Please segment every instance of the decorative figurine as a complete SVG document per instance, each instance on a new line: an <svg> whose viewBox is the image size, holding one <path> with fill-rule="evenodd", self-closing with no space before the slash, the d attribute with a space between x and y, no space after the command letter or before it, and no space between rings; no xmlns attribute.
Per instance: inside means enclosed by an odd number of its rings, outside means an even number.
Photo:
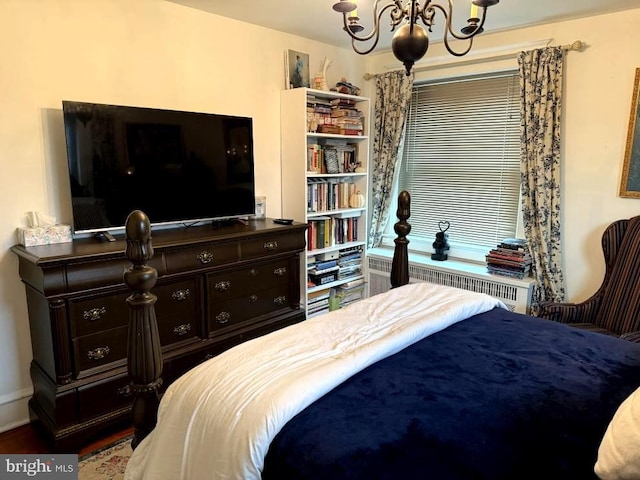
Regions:
<svg viewBox="0 0 640 480"><path fill-rule="evenodd" d="M327 70L332 63L326 56L323 61L322 68L321 72L317 73L314 77L313 88L318 90L329 91L329 88L326 80L327 76Z"/></svg>
<svg viewBox="0 0 640 480"><path fill-rule="evenodd" d="M442 221L438 224L440 231L436 233L436 239L432 245L435 251L431 256L431 260L443 261L448 260L448 254L444 253L449 250L449 246L447 242L448 237L445 232L449 229L450 225L449 221Z"/></svg>

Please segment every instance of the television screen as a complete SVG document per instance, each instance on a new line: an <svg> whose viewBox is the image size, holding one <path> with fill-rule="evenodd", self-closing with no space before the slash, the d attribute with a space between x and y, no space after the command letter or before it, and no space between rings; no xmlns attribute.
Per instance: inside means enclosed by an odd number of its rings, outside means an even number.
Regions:
<svg viewBox="0 0 640 480"><path fill-rule="evenodd" d="M255 214L252 119L247 117L98 104L72 101L62 101L75 233L104 231L123 227L127 216L133 209L140 209L148 215L152 224L185 223L216 219L226 219Z"/></svg>

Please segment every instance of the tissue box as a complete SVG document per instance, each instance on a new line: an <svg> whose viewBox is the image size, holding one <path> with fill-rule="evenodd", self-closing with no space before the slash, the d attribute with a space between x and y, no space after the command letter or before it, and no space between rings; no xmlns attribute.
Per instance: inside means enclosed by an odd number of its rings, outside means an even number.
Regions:
<svg viewBox="0 0 640 480"><path fill-rule="evenodd" d="M68 225L49 225L49 226L18 228L18 242L23 245L28 247L31 246L52 244L59 243L71 242L72 238L71 227Z"/></svg>

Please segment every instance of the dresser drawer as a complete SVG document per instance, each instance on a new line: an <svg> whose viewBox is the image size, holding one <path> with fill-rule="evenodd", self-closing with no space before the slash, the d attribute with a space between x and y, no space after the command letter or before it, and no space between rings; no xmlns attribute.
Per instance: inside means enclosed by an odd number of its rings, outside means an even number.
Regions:
<svg viewBox="0 0 640 480"><path fill-rule="evenodd" d="M216 302L270 287L288 284L290 274L289 270L290 266L290 261L286 258L281 260L266 263L253 265L249 268L245 268L234 271L229 271L217 274L210 274L207 276L208 296L210 302Z"/></svg>
<svg viewBox="0 0 640 480"><path fill-rule="evenodd" d="M199 329L201 322L201 313L199 296L195 278L184 281L168 284L154 289L157 299L155 309L161 344L163 347L178 342L183 342L196 339L200 334Z"/></svg>
<svg viewBox="0 0 640 480"><path fill-rule="evenodd" d="M123 285L123 275L126 269L131 268L131 263L125 258L123 253L123 258L107 260L108 261L96 261L70 264L66 266L67 289L70 292L92 289L93 288L114 285ZM161 255L149 260L148 264L157 270L159 275L163 275L164 271Z"/></svg>
<svg viewBox="0 0 640 480"><path fill-rule="evenodd" d="M69 312L72 328L72 337L79 337L97 333L114 328L128 325L129 309L126 300L131 294L130 290L122 292L96 296L78 298L69 300ZM197 320L197 313L198 298L195 278L154 287L151 291L158 297L155 306L158 323L164 318L182 315L193 320Z"/></svg>
<svg viewBox="0 0 640 480"><path fill-rule="evenodd" d="M132 293L127 291L121 293L72 299L69 302L69 312L72 328L72 337L80 337L127 325L129 312L126 298Z"/></svg>
<svg viewBox="0 0 640 480"><path fill-rule="evenodd" d="M245 322L255 317L282 309L289 306L288 289L286 285L279 286L234 298L218 304L210 304L210 328L211 332L232 328L240 326Z"/></svg>
<svg viewBox="0 0 640 480"><path fill-rule="evenodd" d="M77 406L79 419L83 421L105 413L131 404L133 400L133 396L129 385L130 381L127 373L120 375L98 382L78 388L78 404Z"/></svg>
<svg viewBox="0 0 640 480"><path fill-rule="evenodd" d="M198 305L198 294L195 277L187 280L168 284L156 287L151 291L158 297L155 305L156 315L159 321L163 318L179 315L195 319Z"/></svg>
<svg viewBox="0 0 640 480"><path fill-rule="evenodd" d="M168 274L207 268L238 261L238 245L234 242L228 242L226 243L212 243L181 249L169 250L165 252L165 260Z"/></svg>
<svg viewBox="0 0 640 480"><path fill-rule="evenodd" d="M73 341L75 358L76 372L80 373L84 371L126 358L127 352L127 337L128 327L124 326L101 332L96 334L75 338Z"/></svg>
<svg viewBox="0 0 640 480"><path fill-rule="evenodd" d="M251 239L240 242L241 255L242 259L247 259L293 251L299 251L305 248L305 236L303 232L292 234L275 234L268 236L263 236L255 239Z"/></svg>
<svg viewBox="0 0 640 480"><path fill-rule="evenodd" d="M181 343L191 341L197 341L199 338L199 326L194 315L188 316L179 315L171 317L165 317L157 319L160 340L162 347L166 347L176 343Z"/></svg>

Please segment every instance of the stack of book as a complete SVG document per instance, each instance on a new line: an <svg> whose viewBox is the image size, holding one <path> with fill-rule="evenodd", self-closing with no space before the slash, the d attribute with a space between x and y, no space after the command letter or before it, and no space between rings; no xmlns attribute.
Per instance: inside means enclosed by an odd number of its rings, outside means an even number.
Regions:
<svg viewBox="0 0 640 480"><path fill-rule="evenodd" d="M309 132L348 135L362 135L364 128L364 114L357 108L354 100L341 98L329 100L308 95L307 106L307 126Z"/></svg>
<svg viewBox="0 0 640 480"><path fill-rule="evenodd" d="M340 251L338 262L339 269L338 278L340 279L344 279L361 275L362 255L362 246L356 246L351 248L346 248Z"/></svg>
<svg viewBox="0 0 640 480"><path fill-rule="evenodd" d="M308 286L314 286L323 285L335 281L338 277L340 269L337 259L331 259L333 260L317 261L312 264L308 264L307 272L308 276Z"/></svg>
<svg viewBox="0 0 640 480"><path fill-rule="evenodd" d="M364 292L365 283L364 278L360 278L345 283L336 288L337 293L340 299L340 307L344 307L363 298Z"/></svg>
<svg viewBox="0 0 640 480"><path fill-rule="evenodd" d="M525 239L509 238L504 240L493 249L486 255L487 269L489 273L515 278L522 279L528 276L532 263Z"/></svg>
<svg viewBox="0 0 640 480"><path fill-rule="evenodd" d="M316 291L308 294L307 307L307 318L317 314L322 313L329 310L329 303L330 289L325 289L323 290Z"/></svg>
<svg viewBox="0 0 640 480"><path fill-rule="evenodd" d="M345 135L362 135L364 128L364 115L360 110L356 108L356 104L355 100L349 99L338 98L331 100L332 108L331 117L334 119L335 123L340 129L339 133Z"/></svg>

